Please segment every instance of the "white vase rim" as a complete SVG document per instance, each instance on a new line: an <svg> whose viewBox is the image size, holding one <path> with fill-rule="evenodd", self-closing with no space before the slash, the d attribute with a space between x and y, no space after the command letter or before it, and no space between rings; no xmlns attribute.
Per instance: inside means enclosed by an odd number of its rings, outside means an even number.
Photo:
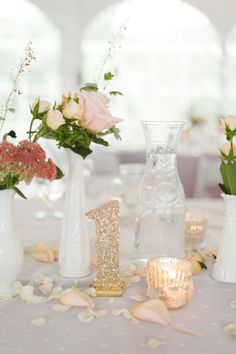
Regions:
<svg viewBox="0 0 236 354"><path fill-rule="evenodd" d="M221 197L225 199L231 199L235 198L236 200L236 195L232 195L223 193L221 193Z"/></svg>

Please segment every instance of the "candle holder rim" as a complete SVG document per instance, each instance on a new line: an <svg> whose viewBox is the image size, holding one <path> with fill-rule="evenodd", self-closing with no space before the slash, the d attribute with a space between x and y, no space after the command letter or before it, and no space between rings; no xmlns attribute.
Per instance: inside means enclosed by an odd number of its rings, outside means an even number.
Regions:
<svg viewBox="0 0 236 354"><path fill-rule="evenodd" d="M148 260L147 267L153 262L157 263L154 261L161 260L166 260L164 261L168 260L181 262L181 264L184 264L191 268L192 268L190 261L185 258L181 258L168 256L156 256L158 257L153 257Z"/></svg>

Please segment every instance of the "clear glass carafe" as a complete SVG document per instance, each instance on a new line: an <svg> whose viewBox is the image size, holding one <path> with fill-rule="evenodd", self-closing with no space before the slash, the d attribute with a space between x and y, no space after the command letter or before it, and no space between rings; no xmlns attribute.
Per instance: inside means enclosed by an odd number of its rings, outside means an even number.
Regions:
<svg viewBox="0 0 236 354"><path fill-rule="evenodd" d="M135 240L135 259L145 263L150 257L164 256L183 257L185 252L184 237L185 196L181 182L179 178L176 163L176 152L178 140L184 123L179 122L142 121L147 148L147 157L146 166L143 178L139 186L138 195L138 199L136 207Z"/></svg>

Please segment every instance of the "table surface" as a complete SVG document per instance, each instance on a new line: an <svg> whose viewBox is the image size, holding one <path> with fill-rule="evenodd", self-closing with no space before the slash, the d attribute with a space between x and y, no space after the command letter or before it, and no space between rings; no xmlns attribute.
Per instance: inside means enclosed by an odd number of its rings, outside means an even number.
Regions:
<svg viewBox="0 0 236 354"><path fill-rule="evenodd" d="M78 319L79 308L73 308L64 313L55 313L50 306L57 300L44 304L30 305L16 299L9 303L0 304L0 354L15 354L20 353L33 354L57 354L61 353L76 354L93 354L97 353L112 354L140 354L152 352L171 354L175 353L208 354L236 353L236 341L224 332L224 326L230 323L236 322L236 310L230 307L230 302L236 298L236 284L221 283L212 279L209 269L195 276L193 280L195 289L193 299L189 305L179 310L171 311L172 325L200 334L195 337L173 331L169 328L160 325L141 321L135 324L121 316L117 317L112 314L112 309L130 308L136 301L131 299L130 296L138 293L145 297L146 289L145 279L136 283L127 288L121 298L115 298L112 302L107 298L95 298L96 309L108 309L108 314L102 318L94 320L88 323L81 323ZM30 200L28 202L15 200L15 221L19 235L22 239L25 246L31 245L41 240L59 240L61 220L49 218L40 220L35 217L35 213L44 206L38 201ZM223 213L223 205L221 200L188 200L187 205L188 210L199 210L206 213L209 219L206 240L206 247L210 248L219 242ZM26 255L22 273L19 278L22 282L28 282L39 273L53 277L56 285L70 286L72 282L70 279L61 278L57 273L57 263L49 264L39 263L32 259L31 255ZM125 244L132 243L132 232L126 224L122 229L121 238L121 252ZM36 327L31 324L31 320L41 317L46 317L48 321L43 327ZM151 350L146 344L150 338L158 339L161 343L158 348ZM77 280L81 287L87 287L94 274L89 277Z"/></svg>

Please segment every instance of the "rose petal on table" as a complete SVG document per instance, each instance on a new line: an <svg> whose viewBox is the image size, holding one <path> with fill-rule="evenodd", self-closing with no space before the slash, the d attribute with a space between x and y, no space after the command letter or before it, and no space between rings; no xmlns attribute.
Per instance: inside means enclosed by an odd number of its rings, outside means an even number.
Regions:
<svg viewBox="0 0 236 354"><path fill-rule="evenodd" d="M61 294L59 295L59 299L62 304L70 306L81 307L86 307L95 308L95 305L92 300L89 296L78 289L68 289Z"/></svg>
<svg viewBox="0 0 236 354"><path fill-rule="evenodd" d="M136 294L130 296L130 299L141 302L142 301L144 301L144 297L140 294L136 293Z"/></svg>
<svg viewBox="0 0 236 354"><path fill-rule="evenodd" d="M161 342L158 340L153 338L149 338L151 339L148 339L146 343L146 347L151 350L155 349L160 346Z"/></svg>
<svg viewBox="0 0 236 354"><path fill-rule="evenodd" d="M51 306L53 310L54 311L60 313L58 312L63 313L65 312L71 308L71 306L68 306L64 305L57 303L59 304L54 304Z"/></svg>
<svg viewBox="0 0 236 354"><path fill-rule="evenodd" d="M96 297L97 296L96 293L96 289L94 287L90 287L92 288L85 289L83 292L87 295L92 297Z"/></svg>
<svg viewBox="0 0 236 354"><path fill-rule="evenodd" d="M88 310L83 311L78 314L78 318L80 321L81 322L87 323L93 320L95 317L93 313L87 309Z"/></svg>
<svg viewBox="0 0 236 354"><path fill-rule="evenodd" d="M146 321L167 325L171 322L168 310L164 302L158 299L154 299L144 303L132 306L131 310L131 314L136 318L141 320Z"/></svg>
<svg viewBox="0 0 236 354"><path fill-rule="evenodd" d="M230 304L230 307L234 309L236 309L236 299L234 300L232 300Z"/></svg>
<svg viewBox="0 0 236 354"><path fill-rule="evenodd" d="M132 314L131 313L128 309L124 308L122 309L114 309L112 310L112 314L116 316L121 316L121 315L125 318L129 320L132 320L133 318Z"/></svg>
<svg viewBox="0 0 236 354"><path fill-rule="evenodd" d="M40 327L44 326L47 322L47 319L45 317L41 317L39 318L38 318L31 320L31 324L33 324L35 326Z"/></svg>
<svg viewBox="0 0 236 354"><path fill-rule="evenodd" d="M224 327L224 331L229 335L236 339L236 324L232 323L230 324L229 324Z"/></svg>

